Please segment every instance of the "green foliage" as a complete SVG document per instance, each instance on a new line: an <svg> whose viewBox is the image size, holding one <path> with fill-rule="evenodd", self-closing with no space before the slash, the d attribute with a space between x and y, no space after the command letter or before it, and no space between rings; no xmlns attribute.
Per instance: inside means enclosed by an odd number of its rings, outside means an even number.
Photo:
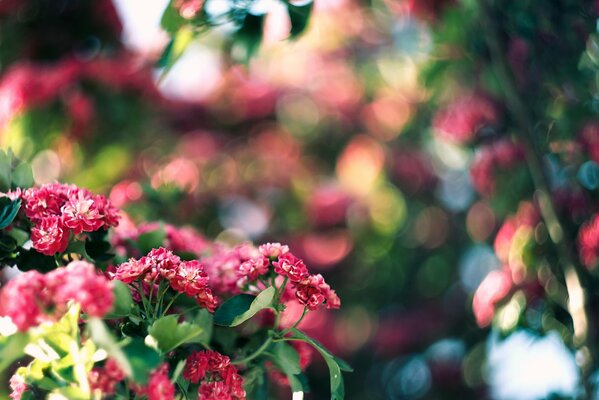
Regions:
<svg viewBox="0 0 599 400"><path fill-rule="evenodd" d="M304 32L307 28L312 10L313 9L314 1L310 1L309 3L297 6L289 2L286 3L288 13L290 18L291 23L291 27L290 38L296 38Z"/></svg>
<svg viewBox="0 0 599 400"><path fill-rule="evenodd" d="M246 294L242 294L232 297L221 305L216 311L214 317L214 323L223 326L237 326L251 318L258 312L272 306L273 300L276 290L274 287L269 287L256 296Z"/></svg>
<svg viewBox="0 0 599 400"><path fill-rule="evenodd" d="M14 155L11 149L6 150L8 151L0 150L0 191L5 192L12 189L19 188L28 188L32 186L34 182L31 168L28 164L17 159Z"/></svg>
<svg viewBox="0 0 599 400"><path fill-rule="evenodd" d="M129 316L134 308L134 303L131 295L130 288L126 284L122 282L117 280L113 280L112 283L113 287L114 299L113 308L108 314L103 317L106 319L110 319L121 318Z"/></svg>
<svg viewBox="0 0 599 400"><path fill-rule="evenodd" d="M145 254L149 252L153 249L163 246L164 241L166 237L166 232L162 224L158 229L146 232L139 235L136 242L138 248L141 253Z"/></svg>
<svg viewBox="0 0 599 400"><path fill-rule="evenodd" d="M329 369L331 394L331 400L341 400L344 398L345 394L343 378L341 371L349 372L353 372L353 369L344 361L334 356L323 346L315 340L309 337L299 330L294 328L292 331L293 335L292 337L310 344L319 352L324 359Z"/></svg>
<svg viewBox="0 0 599 400"><path fill-rule="evenodd" d="M204 338L204 327L185 321L179 323L177 315L169 315L160 318L151 325L148 331L149 335L156 341L158 349L164 354L169 352L184 344L193 343L201 343Z"/></svg>
<svg viewBox="0 0 599 400"><path fill-rule="evenodd" d="M160 364L161 358L159 353L151 347L147 346L141 338L127 338L119 343L102 321L97 318L91 318L88 322L88 326L92 341L99 347L103 349L113 358L114 358L126 375L139 384L145 384L147 381L151 372Z"/></svg>

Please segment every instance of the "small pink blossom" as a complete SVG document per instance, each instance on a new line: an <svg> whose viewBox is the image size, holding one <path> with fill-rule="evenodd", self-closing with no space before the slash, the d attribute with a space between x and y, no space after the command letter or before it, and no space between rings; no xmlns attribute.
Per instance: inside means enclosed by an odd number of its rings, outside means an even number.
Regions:
<svg viewBox="0 0 599 400"><path fill-rule="evenodd" d="M274 270L277 274L288 277L291 282L298 282L308 277L308 270L303 261L292 254L293 253L288 252L280 256L277 261L273 262Z"/></svg>
<svg viewBox="0 0 599 400"><path fill-rule="evenodd" d="M33 244L33 248L43 254L48 256L52 256L57 253L61 253L65 251L68 246L70 234L70 231L63 224L63 222L59 216L48 216L40 221L38 224L31 229L31 239Z"/></svg>

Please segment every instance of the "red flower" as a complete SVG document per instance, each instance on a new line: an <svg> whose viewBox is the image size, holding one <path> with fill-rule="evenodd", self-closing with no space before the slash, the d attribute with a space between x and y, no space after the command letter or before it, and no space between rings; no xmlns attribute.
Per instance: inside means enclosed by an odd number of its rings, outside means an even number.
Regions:
<svg viewBox="0 0 599 400"><path fill-rule="evenodd" d="M115 361L113 359L109 358L103 367L97 368L93 368L88 375L88 379L92 391L96 391L104 395L109 395L114 394L116 384L123 380L126 376Z"/></svg>
<svg viewBox="0 0 599 400"><path fill-rule="evenodd" d="M510 270L507 268L491 271L485 278L476 290L473 300L473 310L477 324L481 327L489 325L493 318L496 304L508 295L512 288L513 284Z"/></svg>
<svg viewBox="0 0 599 400"><path fill-rule="evenodd" d="M160 248L151 250L146 257L154 263L156 271L162 276L169 280L173 278L177 271L181 263L181 259L170 251L165 248L161 247Z"/></svg>
<svg viewBox="0 0 599 400"><path fill-rule="evenodd" d="M147 394L148 400L174 400L175 396L175 389L168 376L168 364L164 364L153 372L150 377L145 391Z"/></svg>
<svg viewBox="0 0 599 400"><path fill-rule="evenodd" d="M277 261L273 262L274 267L274 271L278 274L288 277L291 282L298 282L302 280L307 278L309 274L307 268L302 260L296 257L292 253L288 252L279 257Z"/></svg>
<svg viewBox="0 0 599 400"><path fill-rule="evenodd" d="M437 112L433 121L433 126L436 132L440 137L459 144L466 144L473 140L476 133L482 127L496 122L498 115L495 105L487 97L475 94L471 94L457 99L444 108Z"/></svg>
<svg viewBox="0 0 599 400"><path fill-rule="evenodd" d="M48 216L31 229L31 239L33 244L33 248L45 255L52 256L57 253L61 253L65 251L68 245L70 235L70 231L64 226L62 220L56 216Z"/></svg>
<svg viewBox="0 0 599 400"><path fill-rule="evenodd" d="M238 276L242 279L242 283L250 281L255 281L261 275L267 274L270 262L266 257L261 256L261 257L248 260L240 264L238 272Z"/></svg>
<svg viewBox="0 0 599 400"><path fill-rule="evenodd" d="M0 315L8 316L20 331L25 331L46 319L44 312L48 304L47 298L49 297L45 288L45 283L44 276L36 271L29 271L11 280L4 286L0 292Z"/></svg>
<svg viewBox="0 0 599 400"><path fill-rule="evenodd" d="M134 281L139 278L146 273L152 268L152 264L148 262L147 258L142 258L142 260L136 260L132 258L130 260L119 265L115 273L114 278L128 284Z"/></svg>
<svg viewBox="0 0 599 400"><path fill-rule="evenodd" d="M170 283L173 289L177 291L185 294L191 297L195 296L206 289L209 280L208 276L204 270L203 266L199 261L195 261L182 262L178 267L170 279Z"/></svg>
<svg viewBox="0 0 599 400"><path fill-rule="evenodd" d="M312 275L298 283L296 289L296 297L301 304L305 306L310 310L315 310L326 301L327 297L324 295L328 294L321 289L321 287L324 283L323 277L319 274L317 275Z"/></svg>
<svg viewBox="0 0 599 400"><path fill-rule="evenodd" d="M582 264L588 268L594 268L597 264L599 253L599 215L597 214L590 218L592 219L581 226L577 240L579 251L579 253Z"/></svg>
<svg viewBox="0 0 599 400"><path fill-rule="evenodd" d="M112 307L114 300L111 281L102 275L97 274L94 266L86 261L74 261L65 267L57 269L48 273L45 277L47 286L53 295L52 299L60 308L64 308L69 301L72 300L80 304L83 312L92 316L101 317L107 313Z"/></svg>

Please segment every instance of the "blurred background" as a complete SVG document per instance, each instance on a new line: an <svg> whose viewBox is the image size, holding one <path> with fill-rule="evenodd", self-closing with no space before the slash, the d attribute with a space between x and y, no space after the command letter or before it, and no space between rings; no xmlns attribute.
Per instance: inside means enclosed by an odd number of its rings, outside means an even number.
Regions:
<svg viewBox="0 0 599 400"><path fill-rule="evenodd" d="M226 241L283 241L315 271L323 273L343 301L339 312L310 313L300 327L352 364L356 372L346 378L348 399L527 399L578 397L586 384L595 382L594 368L580 361L593 342L577 343L564 286L551 267L560 263L538 204L539 190L522 134L521 113L529 120L540 164L548 176L549 190L562 225L573 241L594 211L599 180L599 125L591 125L598 109L596 69L599 58L599 42L595 42L596 6L592 1L318 0L293 3L311 9L305 33L292 38L297 23L280 0L257 0L244 3L251 16L259 17L257 40L231 21L218 19L240 5L236 0L0 0L0 144L31 163L36 183L68 181L107 194L128 216L119 229L134 221L153 220L192 225L208 238ZM313 399L328 399L327 366L316 361L309 372ZM590 232L585 290L592 299L593 267L599 244ZM164 22L165 9L189 22L194 30L172 29ZM199 9L214 22L207 28L193 22ZM507 88L523 99L515 108ZM581 244L568 247L577 260Z"/></svg>

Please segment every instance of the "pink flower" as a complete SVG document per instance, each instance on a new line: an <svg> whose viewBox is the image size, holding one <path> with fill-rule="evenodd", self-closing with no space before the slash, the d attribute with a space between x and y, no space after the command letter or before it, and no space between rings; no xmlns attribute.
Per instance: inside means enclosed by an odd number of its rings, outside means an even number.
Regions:
<svg viewBox="0 0 599 400"><path fill-rule="evenodd" d="M230 365L230 358L212 350L202 350L204 351L194 352L187 358L185 368L183 372L183 378L193 383L197 383L203 379L207 373L221 372Z"/></svg>
<svg viewBox="0 0 599 400"><path fill-rule="evenodd" d="M186 19L192 19L198 15L203 5L204 0L176 0L173 6L178 9L181 16Z"/></svg>
<svg viewBox="0 0 599 400"><path fill-rule="evenodd" d="M211 289L206 288L206 289L197 294L195 297L196 302L202 307L213 313L218 306L218 300L212 293Z"/></svg>
<svg viewBox="0 0 599 400"><path fill-rule="evenodd" d="M595 214L591 219L591 220L582 225L579 231L577 241L581 263L587 268L592 269L596 267L598 263L599 251L599 214Z"/></svg>
<svg viewBox="0 0 599 400"><path fill-rule="evenodd" d="M496 304L507 296L511 291L513 284L510 270L506 267L501 270L495 270L490 272L478 287L474 295L473 302L473 310L477 323L480 327L484 327L490 324L493 318Z"/></svg>
<svg viewBox="0 0 599 400"><path fill-rule="evenodd" d="M54 216L48 216L40 221L38 224L31 229L31 238L34 249L48 256L52 256L57 253L61 253L65 251L69 243L70 231L64 226L60 217Z"/></svg>
<svg viewBox="0 0 599 400"><path fill-rule="evenodd" d="M193 260L195 261L182 262L178 267L170 279L170 283L173 289L177 291L185 294L191 297L195 296L206 289L209 280L208 276L204 270L203 266L199 261Z"/></svg>
<svg viewBox="0 0 599 400"><path fill-rule="evenodd" d="M291 282L298 282L308 277L308 272L307 268L302 260L294 256L292 253L288 252L280 256L277 261L273 262L275 272L280 275L288 277Z"/></svg>
<svg viewBox="0 0 599 400"><path fill-rule="evenodd" d="M52 291L55 304L63 306L72 300L80 304L83 312L92 316L101 317L111 310L114 300L114 295L112 289L112 282L102 275L98 274L93 265L85 261L74 261L63 268L59 268L48 273L45 278L47 287Z"/></svg>
<svg viewBox="0 0 599 400"><path fill-rule="evenodd" d="M20 331L25 331L48 318L45 315L45 309L49 304L49 296L46 290L44 276L36 271L29 271L11 280L4 286L0 292L0 315L8 316Z"/></svg>
<svg viewBox="0 0 599 400"><path fill-rule="evenodd" d="M91 194L83 189L79 189L74 193L72 193L68 201L62 206L61 211L63 215L64 223L67 227L71 228L76 235L82 232L92 232L100 229L104 224L104 216L101 209L99 208Z"/></svg>
<svg viewBox="0 0 599 400"><path fill-rule="evenodd" d="M252 259L245 261L239 266L238 275L242 279L242 283L250 281L255 281L260 276L268 273L269 266L270 262L266 257L261 257Z"/></svg>
<svg viewBox="0 0 599 400"><path fill-rule="evenodd" d="M325 284L324 280L320 274L316 275L311 275L299 282L296 287L296 297L300 303L305 306L310 310L315 310L327 300L326 294L328 294L321 289Z"/></svg>
<svg viewBox="0 0 599 400"><path fill-rule="evenodd" d="M230 364L230 358L215 351L205 350L193 353L187 358L185 368L183 372L183 378L193 383L201 383L198 392L200 399L221 399L240 400L245 399L245 392L243 388L243 379L238 373L236 368Z"/></svg>
<svg viewBox="0 0 599 400"><path fill-rule="evenodd" d="M9 383L11 391L9 396L11 400L20 400L25 392L29 389L28 388L23 377L17 374L11 376Z"/></svg>
<svg viewBox="0 0 599 400"><path fill-rule="evenodd" d="M161 247L157 249L153 249L148 253L147 258L153 262L155 266L157 272L162 276L170 280L176 274L178 269L181 262L181 259L170 251L165 248Z"/></svg>
<svg viewBox="0 0 599 400"><path fill-rule="evenodd" d="M96 367L91 370L88 375L88 379L92 391L96 391L104 395L109 395L114 394L115 386L127 376L125 374L121 369L117 363L111 358L109 358L103 367Z"/></svg>
<svg viewBox="0 0 599 400"><path fill-rule="evenodd" d="M25 201L25 214L32 222L37 223L48 217L61 215L61 208L68 200L68 194L70 187L68 185L56 184L47 184L37 188L31 188L26 190L23 194L23 198Z"/></svg>
<svg viewBox="0 0 599 400"><path fill-rule="evenodd" d="M175 388L168 376L168 364L164 364L153 372L150 377L146 389L148 400L174 400L175 396Z"/></svg>
<svg viewBox="0 0 599 400"><path fill-rule="evenodd" d="M234 400L230 392L229 388L224 382L220 381L216 381L214 382L206 382L202 383L198 390L198 394L200 399L205 400Z"/></svg>
<svg viewBox="0 0 599 400"><path fill-rule="evenodd" d="M289 247L285 245L278 243L267 243L259 246L258 251L264 256L271 259L275 259L289 252Z"/></svg>
<svg viewBox="0 0 599 400"><path fill-rule="evenodd" d="M437 134L443 138L459 144L465 144L471 142L481 127L495 123L498 118L498 113L494 104L490 99L485 96L478 94L470 94L459 98L455 100L443 109L437 112L433 121L433 126Z"/></svg>
<svg viewBox="0 0 599 400"><path fill-rule="evenodd" d="M128 284L136 280L141 277L146 273L152 268L152 264L147 259L137 260L132 258L128 261L123 263L118 266L115 273L114 278Z"/></svg>
<svg viewBox="0 0 599 400"><path fill-rule="evenodd" d="M208 360L209 356L206 351L201 351L192 353L186 360L185 367L183 371L183 378L193 383L197 383L204 378L206 374L208 365Z"/></svg>

